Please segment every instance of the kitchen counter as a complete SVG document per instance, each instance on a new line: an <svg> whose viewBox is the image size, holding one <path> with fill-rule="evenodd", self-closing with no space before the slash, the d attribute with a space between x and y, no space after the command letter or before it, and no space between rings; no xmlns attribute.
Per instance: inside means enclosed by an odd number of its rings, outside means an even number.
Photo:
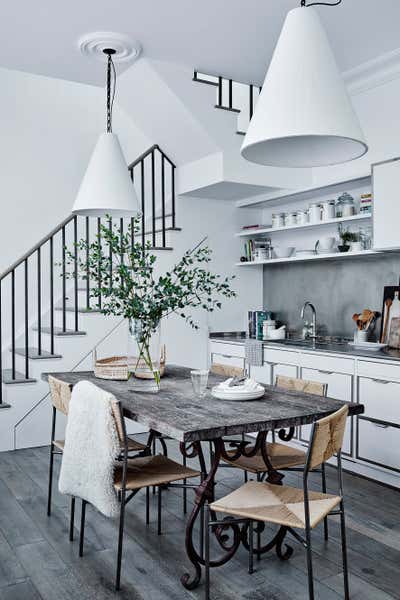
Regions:
<svg viewBox="0 0 400 600"><path fill-rule="evenodd" d="M286 340L267 341L263 341L263 345L267 347L285 349L302 350L308 352L314 352L332 354L342 354L351 357L359 357L382 360L400 361L400 351L389 347L379 351L365 351L356 349L350 346L346 343L322 343L303 340L284 339ZM246 337L244 332L216 332L210 334L210 339L227 343L244 344Z"/></svg>

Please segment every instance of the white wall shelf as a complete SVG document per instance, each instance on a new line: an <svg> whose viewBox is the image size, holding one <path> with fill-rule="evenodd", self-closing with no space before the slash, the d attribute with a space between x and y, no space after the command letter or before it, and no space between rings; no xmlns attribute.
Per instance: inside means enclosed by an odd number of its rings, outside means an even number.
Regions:
<svg viewBox="0 0 400 600"><path fill-rule="evenodd" d="M251 207L259 209L270 207L276 205L287 204L301 200L308 201L318 197L322 194L331 194L334 196L342 191L347 191L364 186L371 186L371 174L370 173L348 180L333 182L323 186L305 188L297 190L278 190L274 193L267 196L260 197L260 196L238 201L237 207L242 208Z"/></svg>
<svg viewBox="0 0 400 600"><path fill-rule="evenodd" d="M321 254L316 254L308 256L298 257L294 256L286 258L272 259L261 261L254 261L240 262L236 263L236 266L245 267L251 267L289 263L312 261L325 260L351 259L372 256L382 254L382 252L373 250L365 250L358 252L352 252L340 253L340 252Z"/></svg>
<svg viewBox="0 0 400 600"><path fill-rule="evenodd" d="M372 215L370 214L358 214L351 216L326 220L315 223L309 223L302 225L297 225L272 228L271 227L261 228L247 229L236 234L237 237L252 237L265 234L295 230L317 228L324 226L355 221L362 221L371 219Z"/></svg>

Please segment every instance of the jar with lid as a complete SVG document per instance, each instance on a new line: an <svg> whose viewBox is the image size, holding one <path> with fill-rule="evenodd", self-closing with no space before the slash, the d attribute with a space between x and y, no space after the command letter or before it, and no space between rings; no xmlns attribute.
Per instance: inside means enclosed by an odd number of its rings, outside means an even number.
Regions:
<svg viewBox="0 0 400 600"><path fill-rule="evenodd" d="M284 225L284 213L275 213L273 214L272 215L272 228L276 228L283 227Z"/></svg>
<svg viewBox="0 0 400 600"><path fill-rule="evenodd" d="M288 216L286 221L286 225L289 226L294 226L298 224L298 214L295 210L295 212L288 213Z"/></svg>
<svg viewBox="0 0 400 600"><path fill-rule="evenodd" d="M309 206L309 219L310 223L316 223L320 221L321 221L321 207L319 203L311 203Z"/></svg>
<svg viewBox="0 0 400 600"><path fill-rule="evenodd" d="M329 220L335 218L335 201L333 200L328 200L321 203L322 220Z"/></svg>
<svg viewBox="0 0 400 600"><path fill-rule="evenodd" d="M336 205L336 217L349 217L355 215L355 208L354 199L349 193L345 192L337 199Z"/></svg>

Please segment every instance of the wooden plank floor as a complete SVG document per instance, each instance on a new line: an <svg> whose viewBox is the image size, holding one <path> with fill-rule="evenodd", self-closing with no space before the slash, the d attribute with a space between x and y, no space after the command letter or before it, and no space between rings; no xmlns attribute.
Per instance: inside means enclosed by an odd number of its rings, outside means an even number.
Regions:
<svg viewBox="0 0 400 600"><path fill-rule="evenodd" d="M147 528L144 521L145 512L144 491L127 506L121 593L115 594L113 588L116 553L117 523L101 516L92 509L88 509L85 557L79 560L77 541L68 542L68 499L55 490L52 517L46 517L46 504L48 469L48 447L0 453L0 600L105 600L111 598L138 600L183 600L203 597L203 586L192 592L186 591L178 580L188 565L184 548L184 518L182 514L181 491L171 489L163 494L163 536L156 535L156 496L151 495L151 524ZM351 592L351 598L359 600L381 600L400 599L400 493L346 473L345 482ZM308 600L305 553L297 542L289 540L295 551L289 562L281 562L273 553L256 563L256 571L251 577L247 573L247 554L242 548L230 563L212 572L212 597L216 600ZM322 600L336 600L343 597L338 523L335 517L330 520L330 539L328 543L323 542L322 527L315 530L313 537L316 595ZM223 495L243 483L242 474L234 469L219 469L217 495ZM335 471L328 467L328 491L334 491ZM300 486L299 474L289 474L284 482ZM170 456L178 456L175 443L170 441ZM319 480L316 474L312 482L314 488L319 489ZM56 457L56 480L59 462Z"/></svg>

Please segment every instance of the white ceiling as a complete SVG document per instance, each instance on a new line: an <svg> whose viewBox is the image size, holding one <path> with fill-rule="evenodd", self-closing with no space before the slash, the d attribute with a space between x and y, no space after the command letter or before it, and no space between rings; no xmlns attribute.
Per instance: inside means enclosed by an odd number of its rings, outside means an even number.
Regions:
<svg viewBox="0 0 400 600"><path fill-rule="evenodd" d="M286 13L300 4L298 0L65 0L0 0L0 37L2 44L0 55L0 66L85 83L102 84L104 80L102 65L82 56L77 49L77 38L91 31L114 31L128 34L141 41L144 56L183 64L202 71L231 77L239 81L259 83L263 78ZM399 38L400 0L343 0L341 5L335 8L317 7L324 22L341 69L346 70L400 46Z"/></svg>

